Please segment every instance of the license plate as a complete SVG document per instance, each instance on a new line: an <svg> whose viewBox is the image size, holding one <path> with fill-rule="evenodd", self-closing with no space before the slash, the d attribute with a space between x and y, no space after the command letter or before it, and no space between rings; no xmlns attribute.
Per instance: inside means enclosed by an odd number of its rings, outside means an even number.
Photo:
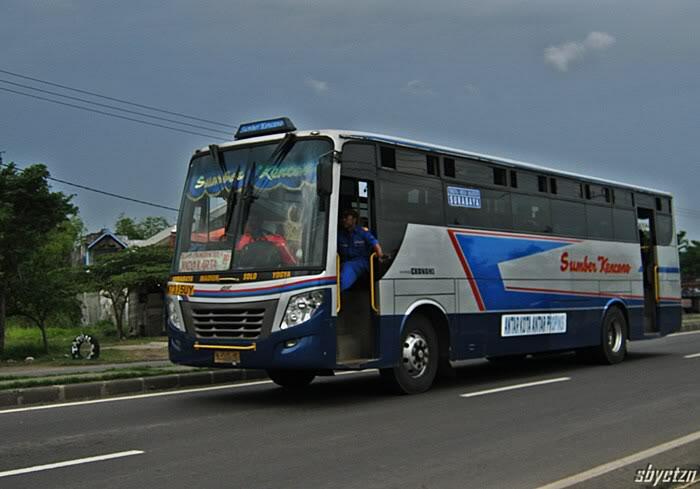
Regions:
<svg viewBox="0 0 700 489"><path fill-rule="evenodd" d="M214 351L214 362L216 363L235 364L240 363L240 351L230 351L227 350L223 351Z"/></svg>
<svg viewBox="0 0 700 489"><path fill-rule="evenodd" d="M189 296L193 294L194 290L194 285L178 284L168 284L168 295L174 295Z"/></svg>

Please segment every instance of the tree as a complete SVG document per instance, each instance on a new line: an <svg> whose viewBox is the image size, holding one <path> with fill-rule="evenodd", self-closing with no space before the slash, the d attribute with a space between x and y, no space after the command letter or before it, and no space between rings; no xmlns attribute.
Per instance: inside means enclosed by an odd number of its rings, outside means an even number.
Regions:
<svg viewBox="0 0 700 489"><path fill-rule="evenodd" d="M167 280L172 260L172 249L161 246L146 246L148 247L129 248L116 252L99 256L94 264L85 268L86 290L98 291L111 300L117 331L120 338L125 338L124 325L124 310L131 292L141 287L152 288L162 288Z"/></svg>
<svg viewBox="0 0 700 489"><path fill-rule="evenodd" d="M70 202L72 197L59 192L52 192L48 184L49 173L46 166L40 164L32 165L20 171L14 164L10 164L0 168L0 354L4 351L6 312L10 283L16 282L19 267L30 258L37 248L45 242L46 234L53 230L60 224L68 220L69 216L76 213L77 209Z"/></svg>
<svg viewBox="0 0 700 489"><path fill-rule="evenodd" d="M680 258L681 278L684 283L700 279L700 241L691 240L683 253L680 253Z"/></svg>
<svg viewBox="0 0 700 489"><path fill-rule="evenodd" d="M148 216L137 222L133 218L125 216L122 212L117 220L115 224L115 230L117 234L126 236L130 239L148 239L164 229L168 228L170 225L164 217L158 216Z"/></svg>
<svg viewBox="0 0 700 489"><path fill-rule="evenodd" d="M64 222L48 234L44 243L34 250L30 257L19 265L17 275L11 285L10 302L10 312L22 316L31 320L41 330L44 352L48 354L48 343L46 329L48 319L57 313L68 313L74 318L80 318L80 306L77 296L79 289L76 279L77 272L71 265L71 254L75 247L81 234L82 222L75 216L72 220Z"/></svg>
<svg viewBox="0 0 700 489"><path fill-rule="evenodd" d="M690 244L690 241L688 240L686 231L682 230L677 234L677 240L679 253L681 254L686 252Z"/></svg>

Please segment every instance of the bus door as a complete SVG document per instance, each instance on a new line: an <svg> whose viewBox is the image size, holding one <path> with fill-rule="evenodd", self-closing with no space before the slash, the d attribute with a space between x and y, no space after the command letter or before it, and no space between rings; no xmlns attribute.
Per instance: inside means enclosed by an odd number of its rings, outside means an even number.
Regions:
<svg viewBox="0 0 700 489"><path fill-rule="evenodd" d="M341 293L337 322L337 362L344 364L361 364L368 360L377 358L377 330L376 326L377 316L377 311L374 305L378 303L378 290L372 280L371 272L361 276L349 289ZM359 216L358 225L363 226L375 234L374 182L370 179L353 176L341 176L339 203L338 232L342 232L341 217L344 210L351 209L355 210Z"/></svg>
<svg viewBox="0 0 700 489"><path fill-rule="evenodd" d="M637 208L637 217L640 246L643 280L644 310L644 333L653 333L659 331L657 318L658 316L657 289L658 285L657 280L656 237L655 215L654 210L645 208Z"/></svg>

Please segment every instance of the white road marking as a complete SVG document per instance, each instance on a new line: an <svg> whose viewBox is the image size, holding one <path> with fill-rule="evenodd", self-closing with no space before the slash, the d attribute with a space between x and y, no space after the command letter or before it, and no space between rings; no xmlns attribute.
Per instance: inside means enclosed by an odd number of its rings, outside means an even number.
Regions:
<svg viewBox="0 0 700 489"><path fill-rule="evenodd" d="M460 397L466 398L473 397L495 393L512 390L536 386L559 382L568 381L572 379L569 377L561 377L559 378L547 379L539 381L530 382L526 383L507 386L480 391L473 392L469 393L461 394Z"/></svg>
<svg viewBox="0 0 700 489"><path fill-rule="evenodd" d="M684 358L687 359L696 358L700 357L700 353L696 353L696 354L685 355Z"/></svg>
<svg viewBox="0 0 700 489"><path fill-rule="evenodd" d="M700 431L698 431L687 435L628 456L593 468L588 470L543 486L537 489L561 489L569 487L605 474L623 467L643 460L659 454L696 441L700 440Z"/></svg>
<svg viewBox="0 0 700 489"><path fill-rule="evenodd" d="M0 472L0 478L48 470L76 465L101 461L143 454L146 452L139 450L130 450L132 451L127 451L78 459L54 463Z"/></svg>
<svg viewBox="0 0 700 489"><path fill-rule="evenodd" d="M188 389L140 394L81 401L16 408L0 410L0 415L6 414L69 407L103 403L130 400L134 400L157 397L169 396L192 393L213 391L238 388L258 385L273 384L271 380L256 381L244 383L230 384L226 384L214 386ZM335 376L367 373L374 371L372 370L361 370L359 371L348 371L335 373Z"/></svg>

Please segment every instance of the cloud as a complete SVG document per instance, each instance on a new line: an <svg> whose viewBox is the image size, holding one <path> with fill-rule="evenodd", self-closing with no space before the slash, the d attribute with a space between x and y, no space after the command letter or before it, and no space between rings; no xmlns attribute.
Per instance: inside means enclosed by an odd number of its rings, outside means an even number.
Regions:
<svg viewBox="0 0 700 489"><path fill-rule="evenodd" d="M568 71L569 65L581 59L590 51L601 51L610 48L616 41L612 35L602 32L593 31L582 41L569 41L556 46L551 46L545 49L544 54L545 62L551 65L560 71L564 72Z"/></svg>
<svg viewBox="0 0 700 489"><path fill-rule="evenodd" d="M305 80L305 85L309 87L313 90L318 93L322 93L328 91L329 87L328 82L319 80L310 77Z"/></svg>
<svg viewBox="0 0 700 489"><path fill-rule="evenodd" d="M401 90L402 92L411 94L416 95L432 95L434 92L424 81L415 79L407 82Z"/></svg>

